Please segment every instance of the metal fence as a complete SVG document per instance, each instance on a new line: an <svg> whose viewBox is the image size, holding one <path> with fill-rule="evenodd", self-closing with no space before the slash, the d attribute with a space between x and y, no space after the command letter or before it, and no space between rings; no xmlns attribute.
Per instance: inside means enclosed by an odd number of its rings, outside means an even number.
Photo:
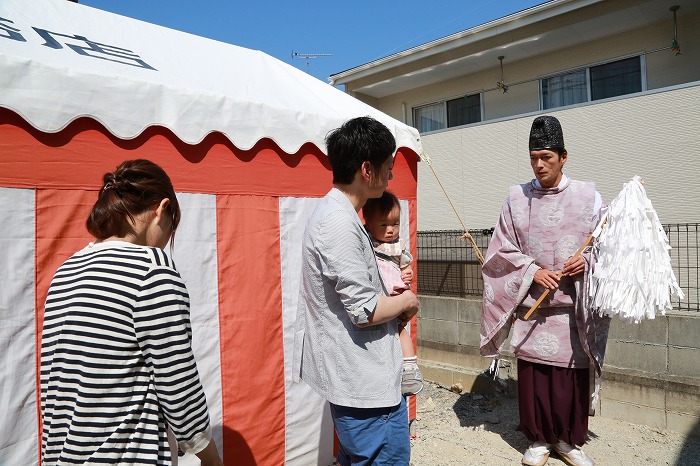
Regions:
<svg viewBox="0 0 700 466"><path fill-rule="evenodd" d="M458 230L418 231L418 287L419 293L428 295L461 297L482 294L483 284L479 263L470 241L461 239L464 232ZM700 311L700 224L672 224L663 226L668 237L671 248L671 262L679 284L685 295L685 299L674 301L674 309L688 311ZM493 229L469 231L483 255L486 251Z"/></svg>
<svg viewBox="0 0 700 466"><path fill-rule="evenodd" d="M673 269L679 284L685 295L684 299L674 303L674 308L679 310L700 311L700 228L700 224L676 224L664 225L664 229L669 239L669 243L672 248L670 254Z"/></svg>
<svg viewBox="0 0 700 466"><path fill-rule="evenodd" d="M483 288L483 283L479 261L475 253L470 241L461 239L463 232L458 230L442 230L438 231L426 231L418 232L418 293L442 296L456 296L481 295ZM485 230L468 230L483 255L486 250L494 229Z"/></svg>

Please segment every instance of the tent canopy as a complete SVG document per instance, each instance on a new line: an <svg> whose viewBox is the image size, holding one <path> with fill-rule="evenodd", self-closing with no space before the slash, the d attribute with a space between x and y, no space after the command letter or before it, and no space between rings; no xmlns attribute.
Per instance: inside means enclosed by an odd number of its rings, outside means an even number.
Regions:
<svg viewBox="0 0 700 466"><path fill-rule="evenodd" d="M0 8L0 106L12 110L42 132L59 132L77 118L87 116L99 122L111 133L121 139L133 139L150 126L164 126L187 144L198 144L211 132L220 132L240 149L250 149L263 138L270 139L286 153L293 154L305 143L312 143L325 153L325 134L350 118L369 115L384 123L395 136L399 147L409 148L419 156L422 151L418 131L303 72L264 53L192 35L63 0L3 0Z"/></svg>
<svg viewBox="0 0 700 466"><path fill-rule="evenodd" d="M409 239L415 256L417 161L421 148L418 132L320 81L264 54L122 17L63 0L0 0L0 219L0 351L5 357L0 368L0 392L4 394L4 423L0 420L0 464L39 465L40 428L37 362L45 296L55 269L70 255L91 240L84 223L101 185L101 176L126 159L147 158L164 167L175 186L183 213L173 253L190 294L193 349L207 397L215 440L226 462L243 466L331 464L333 456L333 429L326 403L308 385L293 382L291 369L304 224L318 201L332 185L324 139L328 131L357 116L370 115L386 124L398 140L393 179L388 186L402 201L402 237Z"/></svg>

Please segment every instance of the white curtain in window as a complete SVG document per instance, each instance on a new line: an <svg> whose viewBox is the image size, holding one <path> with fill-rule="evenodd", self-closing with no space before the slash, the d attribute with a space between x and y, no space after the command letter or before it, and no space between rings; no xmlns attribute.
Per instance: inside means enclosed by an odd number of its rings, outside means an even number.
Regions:
<svg viewBox="0 0 700 466"><path fill-rule="evenodd" d="M569 105L588 101L587 90L586 70L579 70L573 72L548 78L542 80L542 86L543 108L545 109Z"/></svg>
<svg viewBox="0 0 700 466"><path fill-rule="evenodd" d="M446 128L447 124L447 118L444 103L438 103L436 104L430 105L414 109L414 123L416 127L421 133L440 129Z"/></svg>

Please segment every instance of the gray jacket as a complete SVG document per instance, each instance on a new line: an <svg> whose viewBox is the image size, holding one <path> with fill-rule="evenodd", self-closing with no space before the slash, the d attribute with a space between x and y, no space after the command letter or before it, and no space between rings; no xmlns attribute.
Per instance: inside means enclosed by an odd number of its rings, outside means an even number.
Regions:
<svg viewBox="0 0 700 466"><path fill-rule="evenodd" d="M296 381L300 377L325 399L334 404L351 407L368 408L395 406L400 403L401 353L396 320L375 326L357 327L366 322L376 307L380 293L385 294L377 266L372 243L349 199L335 187L322 199L306 225L303 242L301 280L293 355L293 373Z"/></svg>

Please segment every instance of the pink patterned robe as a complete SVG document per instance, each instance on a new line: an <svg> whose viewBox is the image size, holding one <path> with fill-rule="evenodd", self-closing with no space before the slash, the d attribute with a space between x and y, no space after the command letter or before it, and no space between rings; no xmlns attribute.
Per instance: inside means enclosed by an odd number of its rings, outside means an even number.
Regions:
<svg viewBox="0 0 700 466"><path fill-rule="evenodd" d="M484 282L481 329L481 354L485 356L497 356L512 327L511 349L517 358L537 363L570 368L586 368L591 360L597 376L601 374L609 324L609 319L590 312L585 303L584 273L574 278L563 277L558 289L551 293L527 322L522 317L544 291L543 287L532 282L535 272L541 268L560 271L568 258L573 255L594 229L597 215L594 210L596 192L593 183L583 182L566 179L559 187L548 189L539 187L532 182L511 187L509 199L505 204L488 249L482 270Z"/></svg>
<svg viewBox="0 0 700 466"><path fill-rule="evenodd" d="M398 238L394 241L390 243L383 243L372 238L372 243L375 250L379 271L387 291L390 296L397 295L410 288L401 278L401 271L412 263L413 259L407 247L406 243Z"/></svg>

